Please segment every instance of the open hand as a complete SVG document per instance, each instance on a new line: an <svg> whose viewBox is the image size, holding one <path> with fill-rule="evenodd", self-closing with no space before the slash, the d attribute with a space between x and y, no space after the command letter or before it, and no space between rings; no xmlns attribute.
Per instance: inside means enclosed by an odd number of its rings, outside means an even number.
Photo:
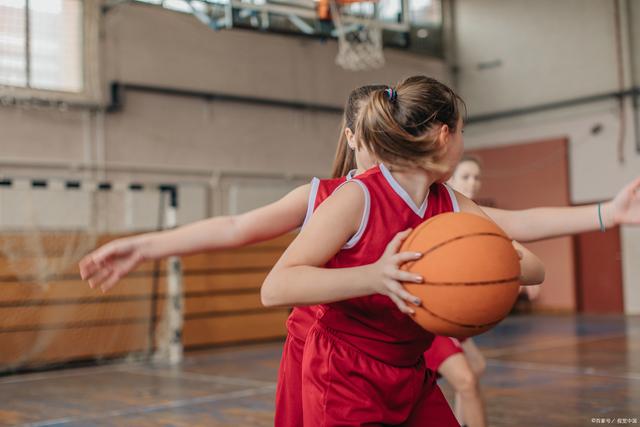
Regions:
<svg viewBox="0 0 640 427"><path fill-rule="evenodd" d="M135 237L130 237L113 240L87 255L80 261L79 266L81 278L88 281L89 285L92 289L98 287L105 292L114 286L120 279L138 266L144 259L141 248L141 240Z"/></svg>
<svg viewBox="0 0 640 427"><path fill-rule="evenodd" d="M422 277L413 273L398 269L403 264L409 261L414 261L420 258L423 254L415 252L398 252L402 243L410 233L412 229L408 229L399 233L390 241L381 257L373 266L375 271L374 273L377 278L374 282L374 291L387 296L392 300L403 313L410 314L414 314L414 310L408 306L406 302L410 302L416 305L420 305L421 301L418 297L414 296L407 292L400 282L407 282L420 283L424 280Z"/></svg>

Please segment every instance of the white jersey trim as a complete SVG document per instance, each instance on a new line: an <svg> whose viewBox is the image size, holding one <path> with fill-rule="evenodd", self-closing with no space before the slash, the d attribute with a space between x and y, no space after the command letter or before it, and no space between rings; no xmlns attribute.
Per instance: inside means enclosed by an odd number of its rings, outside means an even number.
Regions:
<svg viewBox="0 0 640 427"><path fill-rule="evenodd" d="M313 213L314 209L315 202L320 181L317 177L314 177L311 182L311 186L308 201L307 211L302 227L304 227L310 219Z"/></svg>
<svg viewBox="0 0 640 427"><path fill-rule="evenodd" d="M403 187L398 183L390 172L382 162L379 167L383 175L391 187L420 218L424 218L428 205L429 192L428 190L422 205L419 207L417 206L409 195Z"/></svg>
<svg viewBox="0 0 640 427"><path fill-rule="evenodd" d="M444 185L448 192L450 197L454 212L460 212L460 210L456 195L452 188L447 184L446 183L442 185Z"/></svg>
<svg viewBox="0 0 640 427"><path fill-rule="evenodd" d="M349 171L346 176L346 180L348 181L354 178L355 174L358 171L355 169L353 169Z"/></svg>
<svg viewBox="0 0 640 427"><path fill-rule="evenodd" d="M351 182L357 183L363 189L365 197L365 204L363 214L360 225L357 231L345 244L341 249L349 249L354 247L360 240L365 231L368 224L370 212L370 194L365 184L357 179L352 179L341 184L336 190L348 183Z"/></svg>

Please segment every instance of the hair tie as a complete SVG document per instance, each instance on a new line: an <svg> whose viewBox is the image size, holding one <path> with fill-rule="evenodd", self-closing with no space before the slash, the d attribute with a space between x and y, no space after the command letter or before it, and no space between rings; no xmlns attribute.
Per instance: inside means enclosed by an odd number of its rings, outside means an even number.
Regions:
<svg viewBox="0 0 640 427"><path fill-rule="evenodd" d="M390 102L394 102L397 98L397 92L392 88L388 88L386 89L385 90L385 94L386 93Z"/></svg>

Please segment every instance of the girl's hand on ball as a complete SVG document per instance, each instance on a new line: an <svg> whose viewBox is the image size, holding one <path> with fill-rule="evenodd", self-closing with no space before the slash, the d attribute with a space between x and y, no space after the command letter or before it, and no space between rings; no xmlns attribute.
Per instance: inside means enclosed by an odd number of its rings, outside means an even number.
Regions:
<svg viewBox="0 0 640 427"><path fill-rule="evenodd" d="M421 300L406 291L400 282L406 282L421 283L423 278L415 274L398 269L402 264L419 259L423 254L415 252L405 252L397 253L402 243L410 233L411 229L399 232L389 243L384 253L376 263L372 264L375 280L372 281L373 285L373 291L387 296L395 303L400 311L407 314L413 314L416 312L407 305L407 301L417 306L421 304Z"/></svg>
<svg viewBox="0 0 640 427"><path fill-rule="evenodd" d="M523 258L523 252L520 250L516 248L516 252L518 256L518 257L521 261Z"/></svg>
<svg viewBox="0 0 640 427"><path fill-rule="evenodd" d="M520 261L521 263L522 261L524 256L523 252L520 248L520 244L516 241L512 239L512 244L517 254ZM522 283L524 280L524 276L521 274L519 277L519 281ZM522 267L521 265L521 269L522 271Z"/></svg>
<svg viewBox="0 0 640 427"><path fill-rule="evenodd" d="M519 258L520 268L520 274L519 278L520 284L525 286L541 284L544 280L545 276L545 271L544 266L538 257L518 242L513 239L512 244Z"/></svg>

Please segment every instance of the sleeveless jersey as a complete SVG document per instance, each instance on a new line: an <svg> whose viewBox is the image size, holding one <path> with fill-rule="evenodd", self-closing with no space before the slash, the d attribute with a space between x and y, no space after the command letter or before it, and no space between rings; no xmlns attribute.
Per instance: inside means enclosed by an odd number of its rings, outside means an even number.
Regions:
<svg viewBox="0 0 640 427"><path fill-rule="evenodd" d="M353 177L355 170L352 170L344 177L329 179L323 179L313 178L309 195L307 213L302 227L309 221L313 213L318 207L325 200L342 184ZM287 327L288 333L299 339L304 340L309 329L316 319L317 306L303 306L301 307L294 307L290 315L287 320Z"/></svg>
<svg viewBox="0 0 640 427"><path fill-rule="evenodd" d="M410 227L414 228L435 215L459 210L453 191L446 184L435 183L430 186L428 194L421 206L417 206L382 163L350 181L359 184L365 193L365 207L360 228L344 247L325 266L329 268L343 268L367 265L376 262L384 252L387 245L397 233ZM408 316L400 311L386 295L376 294L319 306L317 313L318 322L344 341L349 343L370 356L395 366L413 366L422 356L433 340L434 336L420 327Z"/></svg>

